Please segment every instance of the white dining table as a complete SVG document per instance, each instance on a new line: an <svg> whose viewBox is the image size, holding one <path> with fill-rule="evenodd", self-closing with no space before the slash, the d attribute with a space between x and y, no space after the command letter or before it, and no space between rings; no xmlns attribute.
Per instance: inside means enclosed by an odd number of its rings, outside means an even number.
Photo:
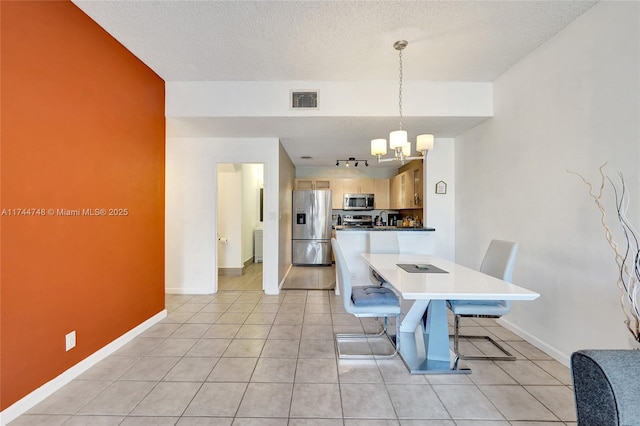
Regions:
<svg viewBox="0 0 640 426"><path fill-rule="evenodd" d="M446 300L498 300L529 301L537 299L540 294L433 255L396 254L382 254L362 253L362 258L372 268L404 299L414 301L401 322L400 335L395 337L399 352L407 368L414 374L429 374L470 373L470 368L460 368L450 350ZM409 272L397 265L419 265L425 269L409 268L420 272Z"/></svg>

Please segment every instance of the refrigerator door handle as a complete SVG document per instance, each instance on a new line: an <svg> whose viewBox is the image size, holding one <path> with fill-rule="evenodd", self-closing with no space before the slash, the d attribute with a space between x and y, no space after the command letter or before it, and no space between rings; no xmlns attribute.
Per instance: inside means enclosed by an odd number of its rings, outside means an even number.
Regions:
<svg viewBox="0 0 640 426"><path fill-rule="evenodd" d="M310 237L315 240L315 219L316 221L314 209L315 205L315 192L311 191L309 195L310 197L310 220L312 225L310 228L311 232Z"/></svg>

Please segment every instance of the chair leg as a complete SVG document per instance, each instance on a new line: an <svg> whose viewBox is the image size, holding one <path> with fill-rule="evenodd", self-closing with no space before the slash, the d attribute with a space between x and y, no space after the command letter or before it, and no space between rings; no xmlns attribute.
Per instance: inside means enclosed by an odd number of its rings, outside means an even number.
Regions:
<svg viewBox="0 0 640 426"><path fill-rule="evenodd" d="M459 335L459 327L461 316L459 315L454 315L454 352L456 356L455 364L459 359L466 360L492 360L511 361L515 361L516 357L509 352L501 345L489 336L483 335ZM462 355L459 351L459 338L463 338L471 340L476 340L480 339L487 340L490 342L503 353L506 355L502 356L482 356Z"/></svg>
<svg viewBox="0 0 640 426"><path fill-rule="evenodd" d="M380 331L376 333L346 333L336 334L336 337L339 337L343 339L359 339L372 338L379 337L387 333L387 321L388 321L387 317L383 317L383 324Z"/></svg>
<svg viewBox="0 0 640 426"><path fill-rule="evenodd" d="M389 335L387 330L388 324L388 317L384 316L383 319L383 323L382 330L378 333L363 333L335 334L338 356L339 359L389 359L393 358L397 355L399 347L398 341L399 331L399 316L396 316L396 333L397 333L395 341ZM390 354L376 354L372 352L371 354L343 354L340 348L340 341L364 340L368 341L368 339L380 337L384 334L394 347L394 352Z"/></svg>

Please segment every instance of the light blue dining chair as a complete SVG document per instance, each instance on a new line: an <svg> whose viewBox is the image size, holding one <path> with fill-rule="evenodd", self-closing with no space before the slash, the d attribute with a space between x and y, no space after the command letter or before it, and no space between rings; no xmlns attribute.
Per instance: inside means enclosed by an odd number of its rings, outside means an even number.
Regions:
<svg viewBox="0 0 640 426"><path fill-rule="evenodd" d="M454 349L457 359L472 360L504 360L511 361L517 358L491 337L484 335L459 335L460 321L462 317L491 318L498 318L508 313L511 308L511 301L505 300L474 301L466 300L451 300L446 303L454 315ZM518 243L499 240L492 240L486 252L480 267L480 272L503 280L511 283L516 255L519 247ZM502 352L505 356L469 355L461 355L458 348L460 338L473 339L484 339L489 341Z"/></svg>
<svg viewBox="0 0 640 426"><path fill-rule="evenodd" d="M345 311L359 318L367 317L372 318L383 318L382 330L378 333L372 334L361 333L349 334L336 334L336 342L338 350L338 357L345 359L377 359L394 358L398 351L400 343L398 338L394 341L387 331L389 317L395 318L396 336L399 336L400 319L401 309L398 296L391 289L375 285L361 286L352 286L351 277L346 261L339 243L336 239L332 237L331 241L336 264L337 280ZM385 335L396 348L392 354L376 354L372 352L365 354L346 354L341 352L340 342L379 337Z"/></svg>

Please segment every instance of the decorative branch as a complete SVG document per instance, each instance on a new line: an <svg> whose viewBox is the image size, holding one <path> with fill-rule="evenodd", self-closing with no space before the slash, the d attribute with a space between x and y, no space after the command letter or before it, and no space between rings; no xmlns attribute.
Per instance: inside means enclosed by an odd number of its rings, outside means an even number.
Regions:
<svg viewBox="0 0 640 426"><path fill-rule="evenodd" d="M570 173L577 175L589 188L589 194L593 199L601 213L601 222L605 230L605 237L615 255L615 260L619 271L617 285L620 291L620 303L625 319L625 325L636 341L640 342L640 311L639 307L640 297L640 235L627 218L626 213L629 202L623 176L619 173L619 182L616 183L608 177L605 177L613 187L616 203L617 217L622 229L626 244L623 252L613 238L611 230L607 222L606 209L602 201L605 179L604 169L607 163L605 162L599 169L601 180L599 189L596 193L593 185L580 174L574 171L566 170Z"/></svg>
<svg viewBox="0 0 640 426"><path fill-rule="evenodd" d="M624 267L620 272L620 278L625 286L625 289L629 299L630 307L630 313L635 321L635 330L637 331L640 327L639 321L640 315L637 298L640 287L640 250L638 232L628 220L626 216L627 208L629 204L623 175L619 173L619 192L615 183L609 177L609 181L614 189L618 219L621 225L626 244L626 248L624 256ZM628 271L631 264L634 271Z"/></svg>

